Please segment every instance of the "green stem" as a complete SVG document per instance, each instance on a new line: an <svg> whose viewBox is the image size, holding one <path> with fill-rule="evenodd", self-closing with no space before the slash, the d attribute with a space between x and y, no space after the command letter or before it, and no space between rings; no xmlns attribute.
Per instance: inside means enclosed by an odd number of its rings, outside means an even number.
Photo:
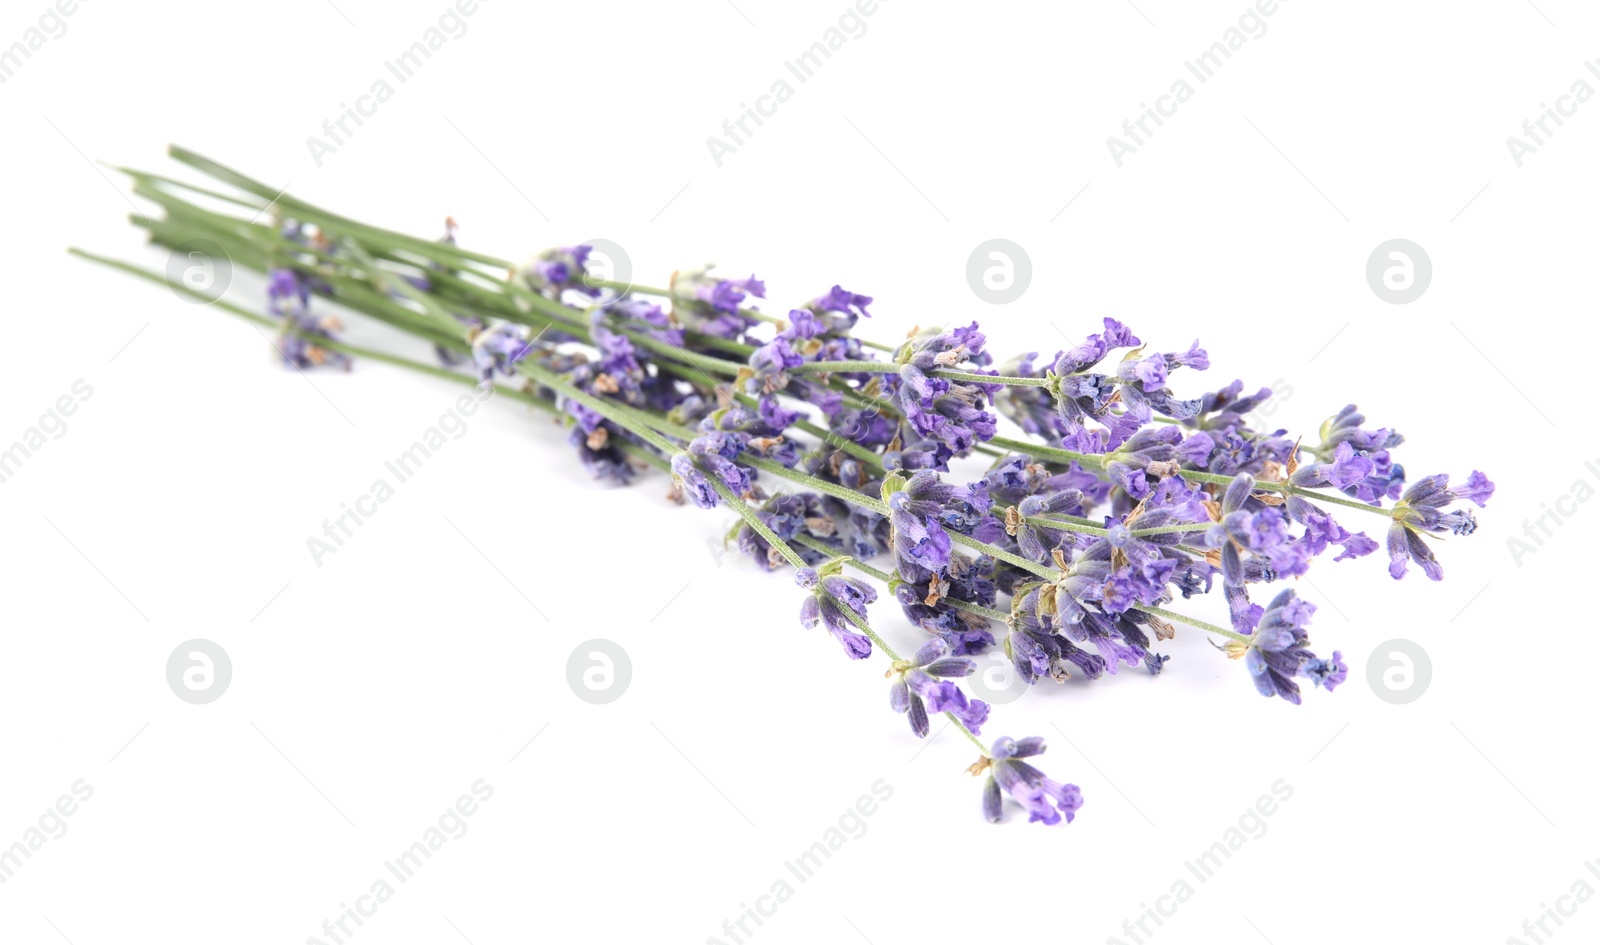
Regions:
<svg viewBox="0 0 1600 945"><path fill-rule="evenodd" d="M73 247L68 250L70 254L86 260L180 292L260 327L304 337L322 347L351 356L399 367L422 374L474 387L478 384L477 379L443 367L410 360L384 352L298 331L286 323L255 313L224 300L213 300L183 284L170 281L165 275L138 266ZM561 411L553 402L524 390L504 385L494 385L497 394L526 402L559 416Z"/></svg>
<svg viewBox="0 0 1600 945"><path fill-rule="evenodd" d="M1045 580L1053 582L1061 578L1061 572L1025 558L1013 554L995 546L979 541L959 532L947 531L952 541L974 549L981 553L1005 562L1035 575Z"/></svg>
<svg viewBox="0 0 1600 945"><path fill-rule="evenodd" d="M1083 524L1073 520L1059 519L1046 516L1028 516L1024 518L1028 523L1057 530L1063 530L1098 535L1103 537L1109 535L1109 530L1103 527ZM1129 530L1133 537L1141 537L1180 532L1202 531L1210 528L1213 523L1188 523Z"/></svg>
<svg viewBox="0 0 1600 945"><path fill-rule="evenodd" d="M1220 635L1242 643L1252 643L1252 638L1246 635L1180 614L1163 609L1135 604L1133 608L1158 616L1190 625L1214 634Z"/></svg>
<svg viewBox="0 0 1600 945"><path fill-rule="evenodd" d="M804 363L796 367L786 369L786 373L809 373L832 374L865 373L889 374L899 372L901 365L893 362L869 361L816 361ZM931 376L971 383L1001 384L1006 386L1047 387L1050 382L1043 378L980 374L940 368L925 372Z"/></svg>
<svg viewBox="0 0 1600 945"><path fill-rule="evenodd" d="M989 748L982 743L952 712L948 711L944 713L947 719L961 731L974 746L976 746L984 758L991 758Z"/></svg>
<svg viewBox="0 0 1600 945"><path fill-rule="evenodd" d="M739 462L807 487L885 516L889 515L888 506L880 500L863 494L844 486L816 478L789 468L767 459L746 454L739 457Z"/></svg>

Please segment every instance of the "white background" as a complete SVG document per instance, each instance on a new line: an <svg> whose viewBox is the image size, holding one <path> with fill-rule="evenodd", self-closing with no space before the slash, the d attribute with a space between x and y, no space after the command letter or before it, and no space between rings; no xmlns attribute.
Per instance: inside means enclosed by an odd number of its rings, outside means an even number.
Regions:
<svg viewBox="0 0 1600 945"><path fill-rule="evenodd" d="M1573 887L1597 848L1587 733L1596 645L1582 602L1588 509L1517 566L1505 542L1588 473L1596 152L1600 104L1587 104L1518 169L1504 140L1581 77L1600 19L1574 0L1410 4L1289 2L1204 86L1182 69L1246 10L1243 0L966 4L889 1L719 169L704 142L837 21L845 0L554 4L490 2L319 169L304 142L437 21L445 3L301 0L267 6L89 2L3 86L5 316L0 443L10 444L81 377L94 395L0 490L5 606L0 694L0 844L15 842L79 778L95 793L0 889L0 940L15 942L306 942L480 777L495 795L349 942L704 941L752 903L879 778L894 795L748 942L1105 941L1183 877L1196 891L1147 942L1502 942ZM341 212L432 237L454 213L465 245L508 257L598 236L626 246L641 282L708 260L767 279L776 310L839 284L877 297L870 334L890 340L912 325L980 319L996 352L1060 348L1114 314L1162 350L1203 338L1214 369L1178 379L1187 394L1233 380L1293 386L1275 421L1305 434L1349 400L1409 437L1398 458L1416 475L1484 469L1500 486L1476 536L1444 543L1445 582L1388 579L1382 557L1318 566L1298 588L1320 606L1313 641L1346 653L1352 680L1297 707L1257 697L1244 669L1182 630L1167 671L1043 689L997 711L987 734L1046 735L1045 771L1081 785L1088 802L1069 828L982 821L971 747L946 731L924 751L887 707L881 661L849 663L828 638L799 628L792 584L711 549L730 516L667 505L659 476L619 491L589 481L550 422L513 403L492 404L319 569L304 544L447 408L460 389L378 365L298 377L248 324L66 256L68 244L163 266L128 225L124 183L91 159L168 171L166 143L179 142ZM1014 305L987 306L966 285L967 254L993 236L1017 241L1032 256L1033 284ZM217 641L233 658L232 687L212 705L182 703L164 681L168 653L195 636ZM1364 281L1368 253L1394 236L1416 240L1433 259L1433 286L1411 305L1388 305ZM627 649L634 680L619 702L591 707L566 686L568 654L597 636ZM1432 684L1412 705L1386 704L1366 683L1367 660L1392 638L1415 640L1432 656ZM1295 793L1207 884L1183 869L1280 778ZM1104 139L1185 76L1196 94L1119 169ZM45 3L26 0L0 14L0 44L21 39ZM894 606L878 606L874 622L902 648L920 639ZM1555 940L1593 941L1600 907L1581 906ZM351 340L421 351L357 323ZM260 280L238 276L232 297L258 305ZM1193 601L1188 612L1218 620L1221 601Z"/></svg>

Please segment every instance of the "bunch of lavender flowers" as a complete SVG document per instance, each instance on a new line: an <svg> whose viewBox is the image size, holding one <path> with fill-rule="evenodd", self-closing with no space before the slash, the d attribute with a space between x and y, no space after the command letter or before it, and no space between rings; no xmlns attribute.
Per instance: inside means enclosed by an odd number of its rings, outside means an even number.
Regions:
<svg viewBox="0 0 1600 945"><path fill-rule="evenodd" d="M998 648L1027 685L1171 671L1159 646L1185 627L1216 639L1263 696L1299 704L1303 688L1335 690L1349 674L1339 649L1319 657L1309 638L1314 607L1284 585L1327 563L1362 559L1378 549L1361 516L1380 517L1392 577L1444 575L1433 545L1439 535L1469 536L1494 487L1483 473L1429 476L1410 484L1394 454L1405 438L1346 405L1320 424L1314 446L1287 429L1257 430L1250 419L1272 393L1237 381L1184 394L1173 386L1211 363L1199 341L1154 349L1125 324L1107 318L1080 343L1046 358L1032 352L996 365L978 324L921 330L890 346L859 336L874 298L836 285L777 315L761 311L768 289L758 277L724 278L707 266L674 274L661 289L611 284L589 269L588 245L542 250L520 265L461 247L454 221L433 241L349 221L185 150L175 158L241 193L236 217L197 204L195 187L131 171L135 192L167 212L134 220L167 247L202 234L221 243L235 264L267 274L265 314L224 302L216 308L279 329L286 363L301 369L365 357L504 391L550 411L564 422L577 462L610 485L630 485L651 469L671 479L670 498L700 508L727 507L741 519L733 540L759 570L790 570L802 591L798 633L827 632L851 660L886 659L890 706L920 739L940 713L978 749L982 815L1003 820L1007 795L1037 823L1070 823L1084 800L1077 786L1051 780L1030 761L1045 750L1042 738L978 740L992 709L965 686L976 656ZM343 343L330 303L413 334L439 352L439 367ZM905 658L879 632L890 599L925 641ZM1208 596L1220 601L1215 622L1173 608ZM80 255L160 282L165 277L80 251Z"/></svg>

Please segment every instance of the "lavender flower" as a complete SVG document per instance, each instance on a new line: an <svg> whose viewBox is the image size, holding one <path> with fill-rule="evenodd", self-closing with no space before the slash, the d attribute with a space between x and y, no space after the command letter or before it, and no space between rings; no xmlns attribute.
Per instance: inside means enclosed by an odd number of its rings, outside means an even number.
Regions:
<svg viewBox="0 0 1600 945"><path fill-rule="evenodd" d="M1450 486L1446 475L1433 475L1420 480L1407 490L1391 512L1394 522L1389 529L1387 541L1390 558L1390 575L1397 580L1406 574L1408 561L1417 563L1431 580L1442 580L1443 570L1425 540L1425 536L1442 534L1469 535L1476 530L1476 519L1469 509L1445 512L1444 507L1458 499L1465 499L1483 508L1494 490L1494 484L1481 472L1473 471L1464 485Z"/></svg>
<svg viewBox="0 0 1600 945"><path fill-rule="evenodd" d="M515 374L514 365L531 351L532 344L532 332L526 325L502 323L485 330L474 333L471 340L472 359L480 380L480 386L490 385L495 374Z"/></svg>
<svg viewBox="0 0 1600 945"><path fill-rule="evenodd" d="M684 494L699 508L713 508L718 504L719 496L707 478L708 474L719 480L736 496L744 496L751 492L753 481L753 471L734 462L743 447L742 434L712 430L690 441L686 452L675 455L670 464L676 480Z"/></svg>
<svg viewBox="0 0 1600 945"><path fill-rule="evenodd" d="M801 535L824 541L831 539L837 534L837 527L819 496L809 493L789 493L771 497L755 514L763 524L782 541L789 542ZM782 553L763 536L747 524L741 527L737 535L737 547L765 570L773 570L785 563ZM824 558L822 554L804 546L794 548L814 566Z"/></svg>
<svg viewBox="0 0 1600 945"><path fill-rule="evenodd" d="M741 314L739 309L748 297L765 298L765 284L754 276L744 279L724 279L709 275L713 266L709 264L699 269L679 275L671 285L675 311L688 326L704 334L736 341L754 324L753 320Z"/></svg>
<svg viewBox="0 0 1600 945"><path fill-rule="evenodd" d="M1061 613L1056 610L1054 588L1036 582L1014 590L1010 631L1006 641L1006 651L1019 675L1031 685L1044 676L1061 683L1070 678L1073 668L1090 680L1097 679L1109 669L1115 674L1117 664L1096 653L1078 647L1072 640L1057 632L1064 628ZM1073 631L1082 643L1089 635L1075 626L1086 618L1086 610L1074 600L1077 609Z"/></svg>
<svg viewBox="0 0 1600 945"><path fill-rule="evenodd" d="M309 286L295 270L287 268L277 268L269 271L267 281L268 311L278 318L293 318L304 314L308 308L311 294Z"/></svg>
<svg viewBox="0 0 1600 945"><path fill-rule="evenodd" d="M587 261L592 248L587 244L546 250L528 261L520 270L521 277L529 288L557 299L564 290L571 290L593 297L599 295L599 290L587 284Z"/></svg>
<svg viewBox="0 0 1600 945"><path fill-rule="evenodd" d="M812 591L801 606L801 624L807 629L814 629L819 622L840 644L851 659L864 659L872 653L871 639L859 632L851 614L864 623L867 616L866 605L876 601L876 590L858 579L845 577L838 573L843 559L834 559L818 568L797 569L795 577L796 585Z"/></svg>
<svg viewBox="0 0 1600 945"><path fill-rule="evenodd" d="M1083 803L1082 794L1076 785L1055 782L1023 759L1041 755L1045 749L1044 740L1038 736L1018 740L1002 737L993 743L989 755L972 767L974 776L987 770L989 775L984 784L982 805L985 818L995 824L1003 819L1003 791L1029 811L1029 822L1041 822L1048 826L1063 822L1071 823Z"/></svg>
<svg viewBox="0 0 1600 945"><path fill-rule="evenodd" d="M904 344L896 359L901 366L899 372L890 383L900 409L912 430L936 444L938 453L934 468L943 469L949 457L967 455L975 444L988 440L996 434L996 417L985 410L997 388L986 385L952 381L929 373L939 368L954 368L965 365L975 369L988 364L990 359L983 349L985 338L975 324L945 332L924 334Z"/></svg>
<svg viewBox="0 0 1600 945"><path fill-rule="evenodd" d="M1317 446L1306 446L1286 429L1258 429L1273 390L1247 391L1241 380L1191 397L1174 389L1212 360L1198 341L1171 351L1148 345L1114 318L1069 350L1020 356L997 370L978 324L913 332L889 357L854 333L874 300L836 285L773 323L748 308L767 291L758 278L724 279L705 268L673 276L666 291L637 289L598 306L585 244L547 250L514 271L509 294L489 257L457 250L453 221L440 242L408 241L403 262L360 226L334 220L333 229L259 223L241 216L232 225L274 243L264 305L282 326L283 359L295 367L350 361L333 347L337 321L311 313L313 296L336 296L339 303L455 353L466 345L478 383L533 372L526 395L561 418L580 463L601 479L625 484L651 465L672 470L675 497L706 508L738 496L737 547L761 569L798 564L802 625L827 630L853 660L870 657L875 633L866 623L874 586L842 572L848 556L890 558L894 574L861 569L885 580L906 619L932 636L912 656L889 666L890 702L920 737L929 734L930 712L947 712L972 733L984 724L991 708L958 684L995 640L1025 680L1101 679L1134 667L1159 675L1170 659L1152 648L1177 632L1170 619L1228 639L1222 650L1244 660L1260 693L1298 704L1304 682L1333 691L1350 676L1341 651L1317 657L1307 637L1314 607L1285 589L1260 606L1251 594L1306 573L1325 554L1337 561L1371 554L1379 547L1354 518L1376 512L1387 529L1390 573L1398 579L1416 562L1432 580L1443 576L1429 540L1476 530L1471 504L1484 506L1495 486L1476 470L1461 484L1433 475L1409 486L1397 453L1405 438L1347 406L1321 424ZM983 813L999 821L1006 793L1043 824L1071 821L1082 802L1077 787L1051 781L1025 760L1044 751L1042 739L1000 739L972 771L985 775ZM1165 609L1216 593L1233 631ZM163 222L162 240L188 235L201 217L180 211ZM950 466L976 452L995 454L987 469L953 477ZM1040 441L1037 447L1000 438L1000 414ZM163 203L182 211L185 198L172 192ZM415 289L394 294L397 278Z"/></svg>
<svg viewBox="0 0 1600 945"><path fill-rule="evenodd" d="M336 340L334 333L343 329L341 322L334 316L316 316L309 310L313 284L294 269L277 268L269 271L267 283L268 313L284 321L277 343L281 359L285 365L299 369L335 364L348 369L350 364L349 356L318 343L319 339Z"/></svg>
<svg viewBox="0 0 1600 945"><path fill-rule="evenodd" d="M1302 700L1296 677L1303 677L1331 691L1346 679L1348 670L1337 650L1329 660L1320 660L1306 647L1308 637L1305 629L1316 610L1315 606L1297 596L1293 590L1284 590L1266 607L1248 643L1232 641L1224 648L1231 657L1244 656L1258 690L1265 697L1277 696L1297 706Z"/></svg>
<svg viewBox="0 0 1600 945"><path fill-rule="evenodd" d="M769 394L787 387L789 382L785 371L799 366L822 350L822 343L816 340L824 329L810 309L797 309L790 312L789 321L770 342L757 348L749 360L751 377L746 386L751 393Z"/></svg>
<svg viewBox="0 0 1600 945"><path fill-rule="evenodd" d="M929 713L950 712L968 730L977 735L990 710L989 705L981 700L969 699L951 679L972 675L977 665L972 659L950 655L944 641L934 640L923 645L911 659L897 661L891 668L890 706L895 712L907 715L913 732L920 738L929 734Z"/></svg>
<svg viewBox="0 0 1600 945"><path fill-rule="evenodd" d="M894 594L908 620L942 640L952 655L966 655L983 652L996 641L989 629L990 618L955 605L960 603L991 607L995 604L997 589L990 575L995 565L993 560L985 557L973 558L953 551L946 572L939 578L933 579L925 586L903 582L896 586Z"/></svg>
<svg viewBox="0 0 1600 945"><path fill-rule="evenodd" d="M873 302L871 297L847 291L835 284L829 292L810 301L806 306L816 314L827 333L839 335L847 333L856 324L858 317L871 317L866 307Z"/></svg>
<svg viewBox="0 0 1600 945"><path fill-rule="evenodd" d="M906 480L893 475L883 484L883 497L890 510L890 521L893 528L892 546L900 579L915 584L923 584L944 574L950 561L951 539L939 522L939 514L954 492L953 488L941 482L936 474L930 471L921 471Z"/></svg>

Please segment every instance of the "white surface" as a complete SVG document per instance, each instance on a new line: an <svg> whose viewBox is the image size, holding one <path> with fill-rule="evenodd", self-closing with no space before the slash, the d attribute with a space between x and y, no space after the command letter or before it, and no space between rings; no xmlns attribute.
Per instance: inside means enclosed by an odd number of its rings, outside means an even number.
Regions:
<svg viewBox="0 0 1600 945"><path fill-rule="evenodd" d="M1587 473L1596 153L1600 104L1586 104L1518 169L1504 139L1581 77L1600 18L1571 0L1443 5L1288 3L1119 170L1104 143L1246 9L1234 2L964 5L889 1L719 169L704 142L837 21L845 2L488 4L319 169L304 141L435 22L445 3L337 1L266 6L85 3L0 89L6 132L6 345L0 439L9 444L79 378L94 388L67 427L0 488L6 608L0 663L0 842L14 842L79 778L94 794L0 889L4 942L307 942L481 778L494 795L348 942L705 941L783 877L796 891L746 942L907 942L1021 936L1100 943L1185 877L1196 891L1147 942L1504 941L1589 874L1595 825L1584 737L1596 644L1579 600L1588 508L1517 568L1505 542ZM1381 556L1314 569L1315 644L1347 654L1352 682L1297 708L1257 697L1245 672L1184 631L1167 672L1047 689L997 711L991 732L1048 736L1045 770L1082 786L1088 804L1068 829L982 822L970 748L947 733L923 751L887 707L881 663L849 664L827 638L798 628L794 587L706 549L730 517L666 506L660 478L623 492L591 484L548 422L506 402L489 406L320 569L304 544L448 406L459 390L374 364L306 379L280 369L251 327L64 255L69 243L161 266L123 219L131 208L84 156L163 171L165 143L179 142L345 213L431 236L453 212L466 245L510 256L600 235L627 247L641 281L710 259L768 279L775 308L840 284L875 296L875 334L977 317L1001 354L1075 341L1112 313L1164 349L1202 337L1215 366L1180 389L1289 379L1284 425L1307 432L1349 399L1410 437L1400 456L1413 475L1485 469L1500 487L1477 536L1444 547L1445 583L1388 580ZM1376 299L1362 273L1372 247L1394 236L1419 241L1435 264L1428 294L1404 307ZM567 655L591 637L614 639L632 656L633 687L614 705L585 705L565 685ZM1020 302L994 309L966 288L967 253L997 235L1028 249L1035 280ZM1380 702L1364 681L1368 657L1395 637L1418 640L1433 657L1432 689L1408 707ZM201 636L232 655L232 688L205 707L177 700L162 675L175 645ZM783 869L880 779L894 793L808 884ZM1209 883L1184 869L1281 778L1294 793ZM1581 905L1553 940L1594 940L1600 907ZM22 37L43 0L0 15L0 44ZM918 637L892 607L877 622L906 647ZM256 300L259 282L239 278L235 298Z"/></svg>

